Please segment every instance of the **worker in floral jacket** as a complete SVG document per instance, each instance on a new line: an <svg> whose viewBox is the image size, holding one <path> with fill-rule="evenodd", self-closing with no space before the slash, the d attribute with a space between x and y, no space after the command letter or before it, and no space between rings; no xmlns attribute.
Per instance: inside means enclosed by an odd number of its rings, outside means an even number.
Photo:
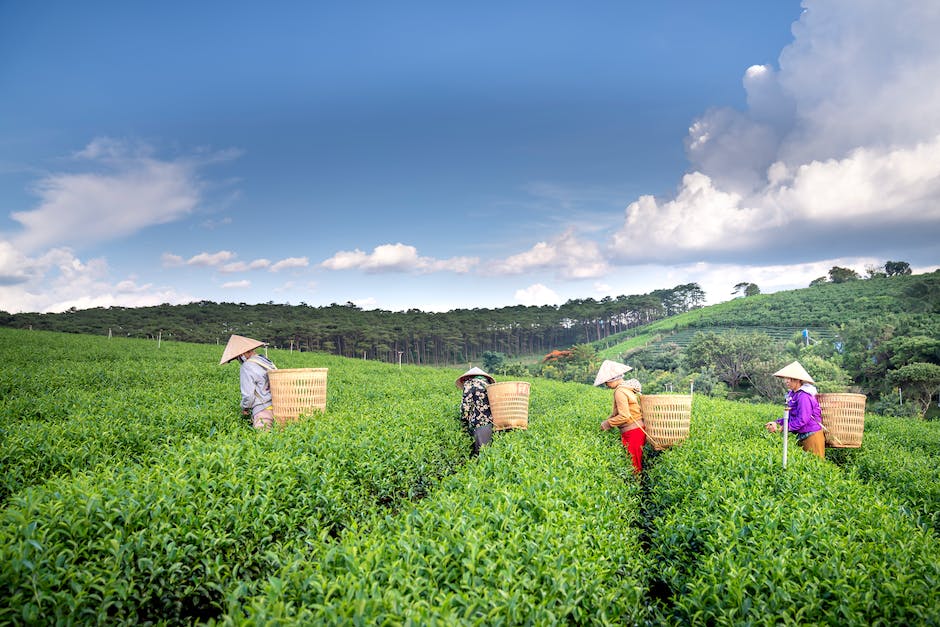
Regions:
<svg viewBox="0 0 940 627"><path fill-rule="evenodd" d="M473 367L456 379L455 384L463 392L461 406L461 418L470 435L474 438L472 455L477 456L481 448L491 442L493 430L493 419L486 389L488 385L495 382L494 378L478 367Z"/></svg>

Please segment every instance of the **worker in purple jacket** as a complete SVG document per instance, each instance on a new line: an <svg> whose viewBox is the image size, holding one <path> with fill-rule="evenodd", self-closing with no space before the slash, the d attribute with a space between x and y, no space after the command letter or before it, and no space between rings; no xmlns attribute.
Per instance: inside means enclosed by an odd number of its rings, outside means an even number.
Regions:
<svg viewBox="0 0 940 627"><path fill-rule="evenodd" d="M773 375L782 378L788 390L785 403L788 414L787 426L790 432L794 433L801 448L825 460L825 439L821 418L821 410L816 398L817 391L812 378L796 360ZM765 424L768 431L775 432L782 429L784 417Z"/></svg>

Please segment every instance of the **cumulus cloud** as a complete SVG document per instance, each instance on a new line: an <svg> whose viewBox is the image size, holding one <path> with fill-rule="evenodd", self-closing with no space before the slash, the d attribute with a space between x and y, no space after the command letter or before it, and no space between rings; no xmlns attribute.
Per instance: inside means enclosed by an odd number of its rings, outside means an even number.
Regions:
<svg viewBox="0 0 940 627"><path fill-rule="evenodd" d="M597 243L577 236L574 229L570 228L558 237L550 241L537 243L528 250L494 263L488 270L496 274L519 274L528 272L545 270L554 271L558 277L566 279L582 279L600 277L611 270Z"/></svg>
<svg viewBox="0 0 940 627"><path fill-rule="evenodd" d="M223 273L229 273L242 272L263 269L271 268L272 262L267 259L262 258L247 262L234 262L225 264L219 267L219 271Z"/></svg>
<svg viewBox="0 0 940 627"><path fill-rule="evenodd" d="M556 305L561 303L561 298L555 291L540 283L536 283L526 288L517 290L514 295L516 301L523 305L527 306Z"/></svg>
<svg viewBox="0 0 940 627"><path fill-rule="evenodd" d="M44 313L64 311L73 307L80 309L95 307L118 306L133 307L154 306L164 303L179 304L198 300L191 296L171 288L150 283L139 283L136 277L127 277L115 283L109 277L110 271L106 262L101 258L84 261L67 248L54 248L34 257L24 255L7 242L0 241L0 309L13 313L32 311Z"/></svg>
<svg viewBox="0 0 940 627"><path fill-rule="evenodd" d="M237 256L234 252L224 250L213 253L203 252L193 256L186 261L186 265L208 267L215 267L220 266L230 261Z"/></svg>
<svg viewBox="0 0 940 627"><path fill-rule="evenodd" d="M251 261L237 261L237 254L231 251L223 250L215 252L202 252L185 259L181 256L171 253L165 253L161 256L162 266L167 267L174 267L187 266L212 268L223 274L228 274L258 270L267 270L275 272L296 268L301 268L309 266L309 261L307 257L294 257L286 258L276 262L263 258L255 259Z"/></svg>
<svg viewBox="0 0 940 627"><path fill-rule="evenodd" d="M199 207L203 190L198 175L199 168L209 162L233 158L236 153L221 153L201 155L197 158L160 159L154 156L150 146L100 137L74 155L74 171L48 173L33 185L33 191L40 201L34 209L13 212L10 217L23 228L10 235L10 241L27 254L47 248L66 245L83 246L126 236L153 225L168 223L190 215Z"/></svg>
<svg viewBox="0 0 940 627"><path fill-rule="evenodd" d="M794 41L780 54L779 71L765 65L749 67L743 80L749 106L743 112L727 108L709 110L691 124L686 146L692 170L684 176L674 198L640 197L626 208L624 224L609 242L609 254L621 263L653 260L665 263L749 257L756 262L803 261L864 253L875 255L898 251L898 242L936 252L935 231L940 222L940 89L933 77L940 75L940 11L926 3L912 0L886 4L877 0L805 0L805 12L793 27Z"/></svg>
<svg viewBox="0 0 940 627"><path fill-rule="evenodd" d="M345 270L356 269L371 273L392 272L403 272L426 273L445 271L460 273L466 273L480 262L477 257L456 257L442 260L419 256L417 249L413 246L397 243L376 246L370 254L357 249L350 251L340 251L320 264L324 268L332 270Z"/></svg>
<svg viewBox="0 0 940 627"><path fill-rule="evenodd" d="M277 272L289 269L306 267L309 265L309 261L307 257L292 257L290 258L286 258L271 265L269 269L273 272Z"/></svg>
<svg viewBox="0 0 940 627"><path fill-rule="evenodd" d="M0 241L0 286L9 285L14 285L26 282L37 273L36 263L24 255L12 245L8 242Z"/></svg>

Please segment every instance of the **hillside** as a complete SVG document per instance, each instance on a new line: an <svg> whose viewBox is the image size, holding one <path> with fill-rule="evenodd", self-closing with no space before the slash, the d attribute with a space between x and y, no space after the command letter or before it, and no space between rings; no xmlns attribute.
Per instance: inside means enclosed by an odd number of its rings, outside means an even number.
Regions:
<svg viewBox="0 0 940 627"><path fill-rule="evenodd" d="M807 288L744 297L686 312L634 328L593 343L602 356L613 358L640 347L653 347L667 342L684 346L697 331L725 332L731 330L762 331L775 338L785 340L807 328L814 338L835 339L840 328L851 322L876 319L883 316L900 315L934 320L940 311L940 271L927 274L899 276L825 284Z"/></svg>

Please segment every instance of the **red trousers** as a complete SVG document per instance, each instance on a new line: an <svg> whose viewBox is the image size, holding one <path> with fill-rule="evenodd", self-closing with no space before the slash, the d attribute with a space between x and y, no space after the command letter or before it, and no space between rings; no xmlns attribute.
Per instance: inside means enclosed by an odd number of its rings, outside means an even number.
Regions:
<svg viewBox="0 0 940 627"><path fill-rule="evenodd" d="M629 453L632 459L635 474L639 474L642 470L642 450L646 440L646 435L641 428L635 428L621 433L621 437L622 443Z"/></svg>

